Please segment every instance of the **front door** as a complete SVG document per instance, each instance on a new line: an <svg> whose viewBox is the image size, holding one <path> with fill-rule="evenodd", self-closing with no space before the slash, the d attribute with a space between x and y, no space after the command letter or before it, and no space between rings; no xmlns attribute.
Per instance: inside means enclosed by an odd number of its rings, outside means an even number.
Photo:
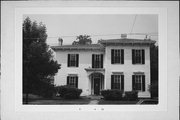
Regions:
<svg viewBox="0 0 180 120"><path fill-rule="evenodd" d="M99 95L100 93L100 78L94 78L94 93L95 95Z"/></svg>

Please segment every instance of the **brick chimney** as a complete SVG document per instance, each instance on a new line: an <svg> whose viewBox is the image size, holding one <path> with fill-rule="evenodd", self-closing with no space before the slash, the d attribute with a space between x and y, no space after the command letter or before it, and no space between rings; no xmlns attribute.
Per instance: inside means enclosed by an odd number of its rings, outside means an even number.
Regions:
<svg viewBox="0 0 180 120"><path fill-rule="evenodd" d="M58 38L59 46L62 46L63 42L63 39L62 38Z"/></svg>
<svg viewBox="0 0 180 120"><path fill-rule="evenodd" d="M121 38L124 39L128 38L127 37L127 34L121 34Z"/></svg>

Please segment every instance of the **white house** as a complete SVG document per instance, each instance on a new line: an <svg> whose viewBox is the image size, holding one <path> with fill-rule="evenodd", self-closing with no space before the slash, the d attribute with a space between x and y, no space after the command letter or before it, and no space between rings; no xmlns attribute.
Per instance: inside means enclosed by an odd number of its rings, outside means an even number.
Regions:
<svg viewBox="0 0 180 120"><path fill-rule="evenodd" d="M101 90L106 89L118 89L126 91L130 91L135 90L139 91L138 93L138 97L150 97L149 89L150 81L150 46L156 42L148 39L141 40L139 39L130 39L125 37L117 39L100 40L98 44L80 45L68 45L50 46L55 51L56 55L56 60L61 64L61 68L55 77L54 85L70 85L73 87L79 88L83 90L82 95L99 95Z"/></svg>

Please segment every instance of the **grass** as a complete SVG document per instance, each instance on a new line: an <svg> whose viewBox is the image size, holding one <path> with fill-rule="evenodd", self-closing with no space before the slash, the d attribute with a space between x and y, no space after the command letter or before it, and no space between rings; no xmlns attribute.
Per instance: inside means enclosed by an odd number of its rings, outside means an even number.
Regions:
<svg viewBox="0 0 180 120"><path fill-rule="evenodd" d="M118 101L106 100L101 99L101 101L100 99L98 104L103 105L116 105L123 104L121 105L126 104L126 105L129 104L135 104L139 101L138 100L134 101L130 101L120 100Z"/></svg>
<svg viewBox="0 0 180 120"><path fill-rule="evenodd" d="M61 97L48 98L50 99L46 98L32 97L34 98L30 97L29 100L28 104L33 105L59 105L57 104L62 105L77 105L90 104L88 103L92 100L90 99L89 99L86 97L81 97L78 99L68 99L70 100L59 98Z"/></svg>

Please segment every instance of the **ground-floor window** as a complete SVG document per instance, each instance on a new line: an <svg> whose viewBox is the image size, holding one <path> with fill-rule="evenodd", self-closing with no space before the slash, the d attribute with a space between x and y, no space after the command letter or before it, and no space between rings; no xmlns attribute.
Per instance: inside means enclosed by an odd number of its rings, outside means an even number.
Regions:
<svg viewBox="0 0 180 120"><path fill-rule="evenodd" d="M133 75L132 78L132 82L133 90L141 91L145 91L145 75Z"/></svg>
<svg viewBox="0 0 180 120"><path fill-rule="evenodd" d="M67 85L68 85L74 88L78 88L78 76L67 76Z"/></svg>
<svg viewBox="0 0 180 120"><path fill-rule="evenodd" d="M111 75L111 89L115 89L124 90L124 75Z"/></svg>

